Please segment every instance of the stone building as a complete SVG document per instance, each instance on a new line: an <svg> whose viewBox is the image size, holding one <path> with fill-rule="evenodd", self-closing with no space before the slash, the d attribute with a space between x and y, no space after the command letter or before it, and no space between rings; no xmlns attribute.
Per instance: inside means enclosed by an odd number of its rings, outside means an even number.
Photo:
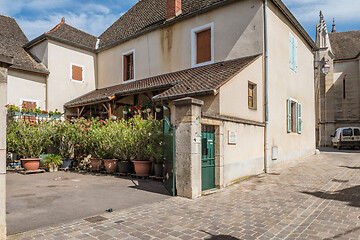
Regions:
<svg viewBox="0 0 360 240"><path fill-rule="evenodd" d="M331 137L337 128L351 126L360 126L360 30L341 32L337 32L334 20L332 30L329 34L322 12L320 12L320 20L317 25L316 38L316 44L319 49L315 55L315 75L316 109L316 138L318 146L331 146Z"/></svg>

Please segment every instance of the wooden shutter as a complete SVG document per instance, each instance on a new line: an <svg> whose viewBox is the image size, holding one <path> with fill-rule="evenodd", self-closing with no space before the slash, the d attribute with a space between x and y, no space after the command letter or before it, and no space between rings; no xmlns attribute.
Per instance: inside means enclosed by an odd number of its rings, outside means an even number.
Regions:
<svg viewBox="0 0 360 240"><path fill-rule="evenodd" d="M298 59L297 52L298 52L297 49L297 40L294 36L294 43L293 48L294 48L293 52L294 52L293 58L293 62L294 68L293 70L296 72L297 72L298 64L298 62L297 57Z"/></svg>
<svg viewBox="0 0 360 240"><path fill-rule="evenodd" d="M208 29L197 33L196 35L197 49L197 64L205 62L211 61L211 29Z"/></svg>
<svg viewBox="0 0 360 240"><path fill-rule="evenodd" d="M23 106L28 109L32 109L32 110L36 109L37 105L36 102L27 101L23 101L22 106Z"/></svg>
<svg viewBox="0 0 360 240"><path fill-rule="evenodd" d="M83 68L78 66L72 65L72 80L81 81L83 81Z"/></svg>
<svg viewBox="0 0 360 240"><path fill-rule="evenodd" d="M248 106L251 108L255 107L254 106L254 85L250 84L248 84Z"/></svg>
<svg viewBox="0 0 360 240"><path fill-rule="evenodd" d="M294 39L292 35L290 33L289 41L290 39L290 48L289 46L290 52L290 57L289 61L290 65L290 69L294 70L294 46L293 48L294 44Z"/></svg>
<svg viewBox="0 0 360 240"><path fill-rule="evenodd" d="M123 68L124 74L124 81L130 80L134 79L134 56L132 52L131 54L123 56L125 57L122 58L124 58L123 62L124 64Z"/></svg>
<svg viewBox="0 0 360 240"><path fill-rule="evenodd" d="M301 134L302 132L302 105L303 104L299 103L297 105L298 115L297 113L298 119L298 133Z"/></svg>
<svg viewBox="0 0 360 240"><path fill-rule="evenodd" d="M287 102L287 132L290 133L291 133L292 129L292 114L291 103L292 103L291 99L288 99Z"/></svg>

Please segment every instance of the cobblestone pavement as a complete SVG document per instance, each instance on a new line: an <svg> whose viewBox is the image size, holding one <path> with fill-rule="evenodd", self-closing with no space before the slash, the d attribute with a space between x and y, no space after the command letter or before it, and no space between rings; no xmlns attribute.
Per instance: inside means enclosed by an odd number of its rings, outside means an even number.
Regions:
<svg viewBox="0 0 360 240"><path fill-rule="evenodd" d="M275 170L281 175L262 175L231 186L217 193L194 200L179 198L173 198L124 210L103 214L108 220L96 223L91 223L84 220L79 220L48 228L40 229L9 237L9 239L155 239L226 239L230 240L243 239L360 239L360 154L354 154L323 153L305 159L297 163Z"/></svg>

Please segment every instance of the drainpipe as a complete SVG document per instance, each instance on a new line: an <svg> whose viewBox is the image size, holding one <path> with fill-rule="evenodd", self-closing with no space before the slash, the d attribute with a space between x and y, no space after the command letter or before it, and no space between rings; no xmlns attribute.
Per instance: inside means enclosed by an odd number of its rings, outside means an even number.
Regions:
<svg viewBox="0 0 360 240"><path fill-rule="evenodd" d="M265 173L269 173L270 152L269 143L269 116L268 95L268 45L267 24L267 0L264 0L264 40L265 60L265 70L264 68L265 74L265 84L264 82L265 88L265 152L264 165L264 169Z"/></svg>

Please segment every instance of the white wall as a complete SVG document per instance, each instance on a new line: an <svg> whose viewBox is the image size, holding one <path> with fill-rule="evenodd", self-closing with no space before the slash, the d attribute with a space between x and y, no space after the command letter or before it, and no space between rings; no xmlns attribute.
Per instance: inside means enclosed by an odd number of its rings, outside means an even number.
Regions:
<svg viewBox="0 0 360 240"><path fill-rule="evenodd" d="M46 75L25 72L12 70L9 70L8 78L8 82L7 86L8 96L7 100L8 104L19 106L22 104L22 100L36 101L38 103L37 106L44 110L46 105Z"/></svg>
<svg viewBox="0 0 360 240"><path fill-rule="evenodd" d="M59 43L53 41L49 41L48 46L48 68L50 72L48 80L48 87L47 91L48 102L47 107L49 111L57 109L62 111L65 103L91 91L95 90L96 86L96 82L95 78L96 74L96 54ZM84 70L84 81L82 82L71 80L71 63L82 66Z"/></svg>

